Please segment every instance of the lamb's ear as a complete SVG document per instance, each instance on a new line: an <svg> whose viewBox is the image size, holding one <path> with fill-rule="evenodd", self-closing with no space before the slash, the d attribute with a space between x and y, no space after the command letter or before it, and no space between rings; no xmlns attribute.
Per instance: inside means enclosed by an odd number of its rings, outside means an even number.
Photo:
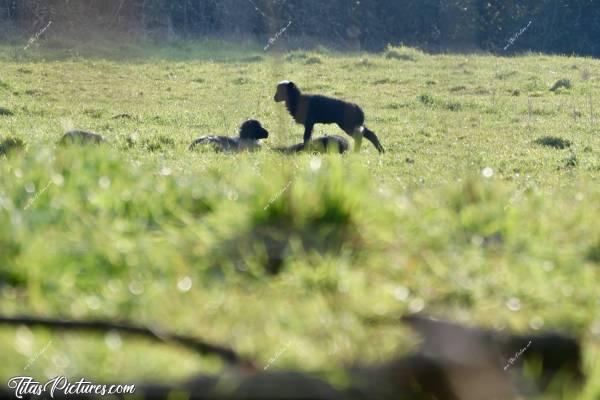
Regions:
<svg viewBox="0 0 600 400"><path fill-rule="evenodd" d="M246 120L240 127L239 132L239 136L243 139L256 139L260 135L261 127L260 123L256 120Z"/></svg>
<svg viewBox="0 0 600 400"><path fill-rule="evenodd" d="M247 139L251 137L252 135L252 130L248 121L246 121L240 125L239 130L239 137L243 139Z"/></svg>

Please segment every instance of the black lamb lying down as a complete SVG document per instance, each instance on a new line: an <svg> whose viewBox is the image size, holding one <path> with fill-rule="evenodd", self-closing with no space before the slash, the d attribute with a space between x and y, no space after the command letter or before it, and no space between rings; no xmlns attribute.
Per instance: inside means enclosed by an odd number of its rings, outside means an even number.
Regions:
<svg viewBox="0 0 600 400"><path fill-rule="evenodd" d="M275 148L276 151L288 154L303 152L320 153L337 153L342 154L348 151L349 147L348 141L343 137L336 135L326 135L312 140L306 145L301 143L287 147L281 147Z"/></svg>
<svg viewBox="0 0 600 400"><path fill-rule="evenodd" d="M84 131L77 130L73 130L64 134L59 143L63 145L70 144L81 144L79 145L88 144L99 144L105 142L105 140L102 136L95 133Z"/></svg>
<svg viewBox="0 0 600 400"><path fill-rule="evenodd" d="M260 139L264 139L268 137L269 134L267 130L263 128L259 121L255 120L247 120L239 128L239 137L213 136L205 136L197 138L190 144L189 149L194 150L197 146L204 145L212 145L217 152L225 152L254 151L259 150L261 146Z"/></svg>
<svg viewBox="0 0 600 400"><path fill-rule="evenodd" d="M196 339L138 326L98 321L83 322L28 318L0 318L0 325L43 327L69 331L82 330L102 333L111 332L138 335L151 339L182 345L201 353L218 355L231 366L219 375L201 375L179 384L136 384L135 397L146 399L169 399L185 394L185 399L254 399L389 400L404 399L413 400L514 400L535 397L546 392L551 383L550 391L562 394L577 389L584 381L581 365L581 349L576 339L557 333L545 333L521 336L464 326L419 315L403 317L403 322L423 338L420 347L413 353L381 364L340 369L340 376L344 376L345 385L335 387L323 379L304 372L269 370L257 367L231 350ZM11 398L15 395L5 387L0 387L0 398ZM70 398L56 392L54 398ZM95 398L98 396L79 396L79 398ZM27 395L23 398L40 398ZM119 395L115 398L129 398Z"/></svg>
<svg viewBox="0 0 600 400"><path fill-rule="evenodd" d="M383 153L384 149L374 132L368 129L364 124L365 117L363 111L358 105L337 99L319 95L303 94L293 82L283 81L278 84L274 100L278 102L285 102L286 108L295 121L305 126L303 141L306 146L311 138L314 125L318 123L335 123L345 132L355 139L355 151L359 152L363 136L373 144L379 152Z"/></svg>

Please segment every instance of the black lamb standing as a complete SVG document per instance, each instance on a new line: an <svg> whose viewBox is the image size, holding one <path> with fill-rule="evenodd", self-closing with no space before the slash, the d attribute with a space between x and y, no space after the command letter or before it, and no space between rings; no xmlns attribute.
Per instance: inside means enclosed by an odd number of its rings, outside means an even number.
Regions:
<svg viewBox="0 0 600 400"><path fill-rule="evenodd" d="M364 124L364 113L358 105L334 98L318 95L303 94L297 86L292 81L283 81L278 84L274 100L278 102L285 102L286 108L297 123L304 125L304 145L307 146L311 138L313 130L315 124L320 123L328 124L335 123L345 132L355 139L355 151L359 152L363 136L372 143L380 153L384 153L384 149L374 132L368 129Z"/></svg>

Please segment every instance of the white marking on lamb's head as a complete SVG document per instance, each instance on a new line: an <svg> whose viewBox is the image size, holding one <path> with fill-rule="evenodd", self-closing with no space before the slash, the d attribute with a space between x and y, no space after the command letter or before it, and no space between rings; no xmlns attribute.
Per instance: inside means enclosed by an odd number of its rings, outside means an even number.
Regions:
<svg viewBox="0 0 600 400"><path fill-rule="evenodd" d="M288 99L290 92L299 94L299 90L293 82L288 80L285 80L280 82L277 86L277 90L274 98L275 102L280 102L285 101Z"/></svg>

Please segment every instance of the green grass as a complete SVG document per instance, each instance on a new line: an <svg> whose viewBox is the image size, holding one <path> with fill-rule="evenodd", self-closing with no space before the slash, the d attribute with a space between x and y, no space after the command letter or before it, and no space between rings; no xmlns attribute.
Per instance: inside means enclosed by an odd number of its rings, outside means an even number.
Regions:
<svg viewBox="0 0 600 400"><path fill-rule="evenodd" d="M502 58L485 55L428 55L409 48L389 48L383 54L341 54L325 51L264 54L259 44L239 46L208 41L198 44L183 42L167 47L127 45L119 48L62 47L41 41L25 52L21 47L0 47L0 104L14 115L0 115L0 140L23 141L25 149L0 155L0 310L5 314L126 319L195 335L230 346L264 364L285 348L270 368L295 368L328 372L341 364L377 362L409 350L416 339L396 322L402 314L421 310L478 325L522 331L557 328L582 337L589 383L578 399L597 399L600 394L600 154L599 116L600 62L591 59L536 55ZM178 350L123 339L121 346L100 336L60 335L23 329L0 329L0 351L7 362L0 364L0 381L27 371L42 380L59 375L73 375L113 382L179 378L220 368L218 363ZM266 147L301 142L302 130L272 98L279 80L292 79L304 90L340 97L360 104L387 151L382 157L364 140L361 154L284 157L268 151L233 156L186 150L192 139L203 134L234 134L244 119L258 118L270 132ZM99 147L65 148L56 145L62 134L72 128L100 132L109 142ZM317 125L315 134L340 133L335 126ZM280 274L272 275L267 268L282 259ZM570 85L550 90L562 78Z"/></svg>

